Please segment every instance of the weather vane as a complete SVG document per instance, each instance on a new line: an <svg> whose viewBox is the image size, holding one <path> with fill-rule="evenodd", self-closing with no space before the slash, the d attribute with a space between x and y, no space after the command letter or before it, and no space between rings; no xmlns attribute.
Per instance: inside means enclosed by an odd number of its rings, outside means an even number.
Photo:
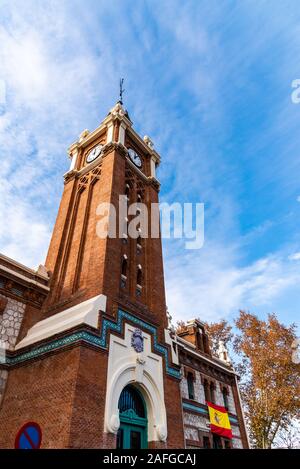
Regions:
<svg viewBox="0 0 300 469"><path fill-rule="evenodd" d="M119 100L122 105L123 103L123 94L125 91L124 87L123 89L124 78L120 78L120 84L119 82L120 88L120 98Z"/></svg>

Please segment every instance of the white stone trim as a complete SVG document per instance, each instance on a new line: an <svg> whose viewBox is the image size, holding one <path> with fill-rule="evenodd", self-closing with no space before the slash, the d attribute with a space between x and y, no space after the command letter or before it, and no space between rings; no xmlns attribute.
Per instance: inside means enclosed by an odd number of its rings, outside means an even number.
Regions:
<svg viewBox="0 0 300 469"><path fill-rule="evenodd" d="M125 145L125 134L126 126L122 121L119 128L118 144L119 143L123 145Z"/></svg>
<svg viewBox="0 0 300 469"><path fill-rule="evenodd" d="M137 354L131 345L131 338L134 331L135 327L126 323L125 326L125 335L124 339L111 334L110 339L108 365L106 395L105 416L104 431L110 433L116 433L120 425L119 416L118 403L120 395L125 386L130 383L134 384L138 387L144 398L147 407L148 427L148 441L165 441L167 438L167 422L165 405L164 400L163 367L162 357L156 354L151 352L151 336L143 331L144 345L144 351Z"/></svg>
<svg viewBox="0 0 300 469"><path fill-rule="evenodd" d="M173 341L173 340L168 329L166 329L164 330L165 334L165 342L170 345L171 349L171 353L172 361L174 364L179 365L179 361L177 345L176 341ZM174 350L173 343L175 344L176 351Z"/></svg>
<svg viewBox="0 0 300 469"><path fill-rule="evenodd" d="M99 311L106 311L106 303L107 297L104 295L99 295L93 298L92 298L65 310L37 323L29 329L26 336L16 345L15 349L17 350L54 335L68 330L81 324L86 324L96 328L98 327L98 321Z"/></svg>
<svg viewBox="0 0 300 469"><path fill-rule="evenodd" d="M156 160L152 157L151 156L150 165L151 177L154 178L156 178Z"/></svg>
<svg viewBox="0 0 300 469"><path fill-rule="evenodd" d="M50 288L45 285L40 283L37 281L31 279L7 267L0 265L0 271L8 273L26 282L27 283L37 286L47 291L50 291Z"/></svg>
<svg viewBox="0 0 300 469"><path fill-rule="evenodd" d="M107 131L106 144L111 143L109 142L113 142L113 133L114 127L113 122L110 122L107 126Z"/></svg>
<svg viewBox="0 0 300 469"><path fill-rule="evenodd" d="M76 147L76 150L75 148L71 154L72 157L71 162L71 163L69 171L70 171L74 170L76 165L78 154L78 150Z"/></svg>
<svg viewBox="0 0 300 469"><path fill-rule="evenodd" d="M47 280L49 279L48 275L46 278L45 276L40 274L39 272L24 265L5 255L0 253L0 261L3 260L10 263L10 264L22 269L23 270L31 274L37 275L39 277L45 279L43 280ZM1 268L1 264L0 266Z"/></svg>

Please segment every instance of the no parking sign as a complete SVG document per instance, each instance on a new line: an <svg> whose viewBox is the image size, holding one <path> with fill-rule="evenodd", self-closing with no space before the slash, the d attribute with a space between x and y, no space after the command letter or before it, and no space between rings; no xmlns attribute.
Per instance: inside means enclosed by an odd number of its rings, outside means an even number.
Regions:
<svg viewBox="0 0 300 469"><path fill-rule="evenodd" d="M15 449L37 449L41 447L42 434L40 426L35 422L28 422L22 426L18 432L15 439Z"/></svg>

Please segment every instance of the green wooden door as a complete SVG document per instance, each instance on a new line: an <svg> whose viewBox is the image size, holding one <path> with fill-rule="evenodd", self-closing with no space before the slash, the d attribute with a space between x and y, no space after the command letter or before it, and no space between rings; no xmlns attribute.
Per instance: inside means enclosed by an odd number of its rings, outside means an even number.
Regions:
<svg viewBox="0 0 300 469"><path fill-rule="evenodd" d="M143 397L137 389L130 385L129 385L124 388L121 394L119 401L119 408L120 426L117 437L117 449L143 449L147 448L147 415L145 403Z"/></svg>

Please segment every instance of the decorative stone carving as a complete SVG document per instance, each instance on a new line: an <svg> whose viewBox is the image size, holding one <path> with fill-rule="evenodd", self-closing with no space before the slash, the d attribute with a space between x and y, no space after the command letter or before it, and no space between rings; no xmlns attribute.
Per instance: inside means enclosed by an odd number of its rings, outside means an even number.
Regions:
<svg viewBox="0 0 300 469"><path fill-rule="evenodd" d="M120 420L118 415L114 414L113 414L110 419L109 422L109 431L112 433L116 433L118 430L120 426Z"/></svg>
<svg viewBox="0 0 300 469"><path fill-rule="evenodd" d="M217 349L218 358L223 361L228 365L231 365L231 361L228 354L228 351L223 341L221 339L219 342L218 351Z"/></svg>
<svg viewBox="0 0 300 469"><path fill-rule="evenodd" d="M168 309L167 310L166 315L167 313L168 326L168 330L173 334L175 334L175 328L172 322L172 318L173 319L171 314L170 313Z"/></svg>
<svg viewBox="0 0 300 469"><path fill-rule="evenodd" d="M161 424L157 426L157 434L160 441L166 441L167 437L167 429L165 425L163 424Z"/></svg>
<svg viewBox="0 0 300 469"><path fill-rule="evenodd" d="M140 354L138 354L137 357L136 362L137 360L137 364L143 365L147 362L146 361L142 355Z"/></svg>
<svg viewBox="0 0 300 469"><path fill-rule="evenodd" d="M82 131L79 137L79 142L82 142L85 138L90 133L88 129L86 129Z"/></svg>
<svg viewBox="0 0 300 469"><path fill-rule="evenodd" d="M145 143L149 146L150 149L153 149L154 148L154 144L152 140L151 140L149 136L145 135L143 139Z"/></svg>
<svg viewBox="0 0 300 469"><path fill-rule="evenodd" d="M114 107L113 109L112 107L111 114L115 117L120 117L120 118L124 117L125 113L124 109L120 103L119 101Z"/></svg>
<svg viewBox="0 0 300 469"><path fill-rule="evenodd" d="M142 332L140 329L136 328L132 334L131 343L132 346L137 353L139 353L143 352L144 348L144 345Z"/></svg>

